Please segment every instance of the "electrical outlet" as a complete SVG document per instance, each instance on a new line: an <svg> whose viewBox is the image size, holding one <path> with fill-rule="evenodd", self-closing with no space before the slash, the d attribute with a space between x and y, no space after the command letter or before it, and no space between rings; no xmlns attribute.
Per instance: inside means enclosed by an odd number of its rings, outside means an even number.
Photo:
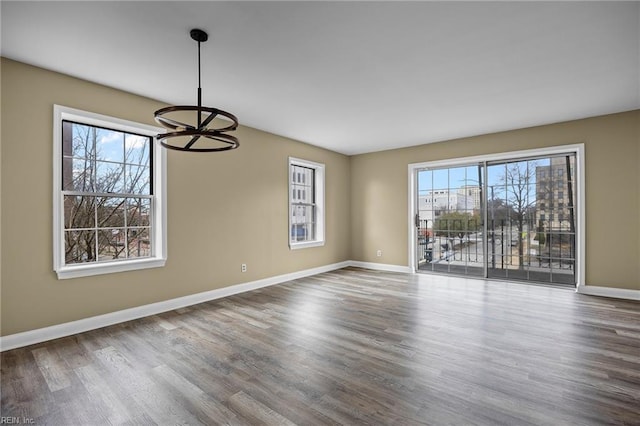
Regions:
<svg viewBox="0 0 640 426"><path fill-rule="evenodd" d="M247 265L243 263L242 265L241 263L241 272L247 272Z"/></svg>
<svg viewBox="0 0 640 426"><path fill-rule="evenodd" d="M382 250L377 250L377 257L381 257L382 255Z"/></svg>

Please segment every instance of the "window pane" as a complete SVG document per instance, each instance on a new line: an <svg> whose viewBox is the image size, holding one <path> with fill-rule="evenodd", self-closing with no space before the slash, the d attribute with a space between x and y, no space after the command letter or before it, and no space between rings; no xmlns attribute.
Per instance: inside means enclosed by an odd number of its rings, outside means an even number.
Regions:
<svg viewBox="0 0 640 426"><path fill-rule="evenodd" d="M129 134L125 134L125 163L132 164L149 166L150 162L150 138L144 136Z"/></svg>
<svg viewBox="0 0 640 426"><path fill-rule="evenodd" d="M127 165L126 168L126 175L124 192L131 194L142 194L146 195L150 194L150 168L145 166Z"/></svg>
<svg viewBox="0 0 640 426"><path fill-rule="evenodd" d="M95 197L91 196L64 196L64 215L65 229L76 228L96 228L95 215Z"/></svg>
<svg viewBox="0 0 640 426"><path fill-rule="evenodd" d="M433 186L432 185L433 175L432 177L433 172L430 170L422 170L418 172L418 181L419 191L420 191L419 195L425 195L432 190Z"/></svg>
<svg viewBox="0 0 640 426"><path fill-rule="evenodd" d="M440 190L448 188L449 182L448 169L435 169L432 174L433 180L433 190Z"/></svg>
<svg viewBox="0 0 640 426"><path fill-rule="evenodd" d="M73 159L69 157L65 157L63 160L63 190L82 191L91 192L95 190L94 185L94 180L95 162L87 159Z"/></svg>
<svg viewBox="0 0 640 426"><path fill-rule="evenodd" d="M293 189L293 199L296 201L306 203L314 203L314 190L313 192L315 171L307 167L292 165L292 181L291 186Z"/></svg>
<svg viewBox="0 0 640 426"><path fill-rule="evenodd" d="M65 231L65 263L69 264L91 262L95 261L95 231L91 230L92 231Z"/></svg>
<svg viewBox="0 0 640 426"><path fill-rule="evenodd" d="M295 205L291 207L291 212L292 216L291 221L292 225L295 225L304 223L304 207L299 205Z"/></svg>
<svg viewBox="0 0 640 426"><path fill-rule="evenodd" d="M466 167L460 167L456 168L449 168L449 184L448 188L453 195L456 191L455 190L466 185Z"/></svg>
<svg viewBox="0 0 640 426"><path fill-rule="evenodd" d="M133 229L129 229L127 234L128 244L128 257L131 258L147 257L151 256L151 248L149 232L149 228L135 228Z"/></svg>
<svg viewBox="0 0 640 426"><path fill-rule="evenodd" d="M96 159L105 161L121 163L124 161L124 133L108 129L96 128L96 132L97 150Z"/></svg>
<svg viewBox="0 0 640 426"><path fill-rule="evenodd" d="M123 174L124 170L122 164L98 161L96 164L96 177L95 188L96 192L111 193L122 193L124 190L124 176Z"/></svg>
<svg viewBox="0 0 640 426"><path fill-rule="evenodd" d="M150 226L150 206L151 202L150 199L138 198L131 198L127 200L127 226Z"/></svg>
<svg viewBox="0 0 640 426"><path fill-rule="evenodd" d="M118 229L98 230L98 261L110 260L124 258L126 257L125 248L125 229L122 228Z"/></svg>
<svg viewBox="0 0 640 426"><path fill-rule="evenodd" d="M314 240L316 236L315 223L315 208L312 206L292 206L291 235L291 241L310 241Z"/></svg>
<svg viewBox="0 0 640 426"><path fill-rule="evenodd" d="M125 199L123 198L107 197L97 197L97 225L99 228L114 227L124 227L125 225L124 213Z"/></svg>
<svg viewBox="0 0 640 426"><path fill-rule="evenodd" d="M95 147L95 138L90 126L67 122L63 122L63 151L64 155L68 155L77 158L87 158L92 157L92 154Z"/></svg>
<svg viewBox="0 0 640 426"><path fill-rule="evenodd" d="M291 240L296 242L309 241L313 241L315 232L312 224L304 223L296 224L292 225L292 229Z"/></svg>

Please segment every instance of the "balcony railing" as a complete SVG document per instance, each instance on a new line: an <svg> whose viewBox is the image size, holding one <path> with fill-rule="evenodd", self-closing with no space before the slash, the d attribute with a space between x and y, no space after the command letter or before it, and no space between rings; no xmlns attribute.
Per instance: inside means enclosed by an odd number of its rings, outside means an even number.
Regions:
<svg viewBox="0 0 640 426"><path fill-rule="evenodd" d="M477 275L484 271L486 262L489 277L504 278L521 278L536 281L569 284L575 284L574 266L575 262L575 234L566 223L561 223L558 229L549 228L547 223L540 223L535 227L528 223L524 223L520 232L517 222L504 220L489 221L486 238L487 256L485 256L485 244L482 224L475 220L420 220L418 231L418 259L419 269L426 270Z"/></svg>

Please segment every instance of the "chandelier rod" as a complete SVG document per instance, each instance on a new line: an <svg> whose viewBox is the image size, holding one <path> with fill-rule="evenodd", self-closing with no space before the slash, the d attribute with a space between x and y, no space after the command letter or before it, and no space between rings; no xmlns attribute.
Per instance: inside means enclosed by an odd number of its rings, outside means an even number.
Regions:
<svg viewBox="0 0 640 426"><path fill-rule="evenodd" d="M200 49L201 42L200 38L197 39L198 49L198 88L197 92L198 106L198 128L200 128L202 123L202 109L201 111L202 104L202 100L201 77L201 54Z"/></svg>
<svg viewBox="0 0 640 426"><path fill-rule="evenodd" d="M183 151L200 152L217 152L235 149L239 146L238 138L226 133L236 130L238 126L238 120L236 116L220 109L207 107L202 105L201 43L208 41L208 35L205 31L198 29L191 29L190 35L193 40L198 42L198 73L197 106L191 106L187 105L169 106L157 110L154 114L155 120L170 131L157 135L160 145L166 148ZM196 112L195 125L181 122L169 116L174 113L190 112ZM199 147L194 146L202 137L224 145L209 147L205 146ZM183 146L167 142L167 140L175 138L184 138L189 136L189 141ZM216 128L213 124L215 117L221 117L228 120L231 124L219 124Z"/></svg>
<svg viewBox="0 0 640 426"><path fill-rule="evenodd" d="M197 42L198 54L198 70L197 109L197 125L198 129L201 129L203 124L202 117L202 99L201 76L201 42L205 42L208 40L208 36L204 31L197 29L193 29L190 33L191 38ZM200 135L193 135L190 141L185 146L186 150L190 148L200 139ZM205 128L213 119L218 114L210 114L210 115L204 124Z"/></svg>

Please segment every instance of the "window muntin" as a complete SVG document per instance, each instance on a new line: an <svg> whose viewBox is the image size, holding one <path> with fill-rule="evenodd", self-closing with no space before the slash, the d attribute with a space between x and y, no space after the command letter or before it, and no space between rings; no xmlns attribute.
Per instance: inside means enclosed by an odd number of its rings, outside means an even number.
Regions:
<svg viewBox="0 0 640 426"><path fill-rule="evenodd" d="M64 222L65 226L64 237L65 265L81 263L100 262L133 258L151 257L153 250L149 236L151 223L152 172L150 163L153 147L153 137L134 134L63 120L62 125L62 186Z"/></svg>
<svg viewBox="0 0 640 426"><path fill-rule="evenodd" d="M488 161L484 157L476 163L470 172L461 160L459 164L446 164L439 168L433 167L415 168L417 198L413 198L412 205L418 205L416 242L413 246L418 270L482 276L490 278L504 278L563 284L575 284L578 280L575 266L579 257L578 219L575 215L577 189L576 182L578 155L574 152L532 155ZM465 201L462 194L466 192L471 181L485 197L484 202L474 206L471 198ZM478 215L483 228L470 226L471 221L464 221ZM441 192L448 194L436 202ZM429 204L422 201L431 199L435 200ZM438 219L438 207L443 212Z"/></svg>
<svg viewBox="0 0 640 426"><path fill-rule="evenodd" d="M291 249L324 245L324 165L304 160L289 158L289 244Z"/></svg>
<svg viewBox="0 0 640 426"><path fill-rule="evenodd" d="M160 149L155 149L154 135L163 130L149 126L55 105L54 113L54 267L60 279L160 266L164 265L166 249L165 153Z"/></svg>

